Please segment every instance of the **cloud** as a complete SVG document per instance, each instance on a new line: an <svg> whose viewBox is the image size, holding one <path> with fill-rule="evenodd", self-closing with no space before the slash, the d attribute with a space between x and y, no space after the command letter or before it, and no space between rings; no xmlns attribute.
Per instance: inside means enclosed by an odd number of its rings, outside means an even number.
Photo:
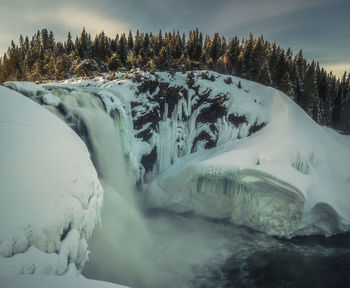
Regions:
<svg viewBox="0 0 350 288"><path fill-rule="evenodd" d="M346 63L344 63L332 64L322 65L322 63L320 63L320 66L324 68L325 70L329 72L332 71L334 75L335 75L340 78L343 76L345 71L348 71L346 72L350 73L350 62Z"/></svg>
<svg viewBox="0 0 350 288"><path fill-rule="evenodd" d="M94 11L85 10L80 7L69 6L60 8L55 14L54 18L57 23L63 25L67 30L74 31L81 31L84 26L89 33L94 34L98 34L103 30L107 35L111 36L115 36L116 33L126 32L130 29L127 24L97 13Z"/></svg>
<svg viewBox="0 0 350 288"><path fill-rule="evenodd" d="M84 26L88 32L94 35L99 33L103 30L108 36L115 36L115 33L126 32L130 29L127 24L103 14L102 11L88 9L83 5L80 6L68 4L69 5L60 5L56 7L50 7L46 10L42 10L35 13L35 17L34 18L31 10L22 15L22 21L33 24L39 24L44 23L48 26L54 26L60 30L71 31L73 34L80 33ZM54 12L50 11L54 9Z"/></svg>
<svg viewBox="0 0 350 288"><path fill-rule="evenodd" d="M265 0L261 1L249 0L243 1L225 1L225 4L221 6L220 13L216 13L211 20L212 25L214 25L215 29L226 27L241 28L252 28L256 31L262 24L265 29L265 34L269 33L269 29L277 29L282 30L284 26L290 25L290 23L282 18L283 17L293 14L300 10L304 10L318 6L321 6L330 3L331 1L335 2L339 0L307 0L309 1L301 0Z"/></svg>

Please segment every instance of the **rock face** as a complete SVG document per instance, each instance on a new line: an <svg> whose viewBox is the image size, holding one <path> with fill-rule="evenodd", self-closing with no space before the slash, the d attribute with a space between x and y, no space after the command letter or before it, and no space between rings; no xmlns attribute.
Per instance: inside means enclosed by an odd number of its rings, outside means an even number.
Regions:
<svg viewBox="0 0 350 288"><path fill-rule="evenodd" d="M102 203L103 191L85 145L81 139L63 122L51 113L33 101L16 92L4 87L0 87L0 133L1 137L0 150L1 157L0 166L0 198L0 275L17 274L50 274L54 275L75 274L82 270L84 265L88 258L87 242L95 226L99 220ZM24 90L32 97L37 94L29 90L44 92L43 88L34 84L21 86L21 82L15 84L20 91Z"/></svg>
<svg viewBox="0 0 350 288"><path fill-rule="evenodd" d="M350 209L350 175L347 168L350 158L350 139L318 125L282 92L248 81L207 71L199 71L182 74L158 73L152 74L136 71L129 73L120 73L108 80L106 76L90 80L71 79L64 82L41 85L46 90L31 98L66 116L66 108L54 96L63 97L76 89L83 90L99 98L106 112L119 124L125 155L149 206L168 209L179 212L190 212L217 219L230 219L234 224L244 225L271 235L290 237L296 234L338 233L349 229ZM81 119L64 117L66 121L80 134L89 147L88 134ZM320 202L326 203L337 213L328 213L332 221L323 221L324 210L317 208ZM317 222L318 229L312 226Z"/></svg>

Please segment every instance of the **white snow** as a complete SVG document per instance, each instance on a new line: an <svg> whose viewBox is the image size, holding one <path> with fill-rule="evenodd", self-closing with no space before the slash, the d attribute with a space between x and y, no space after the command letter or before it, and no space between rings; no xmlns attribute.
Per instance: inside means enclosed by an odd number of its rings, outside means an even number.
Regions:
<svg viewBox="0 0 350 288"><path fill-rule="evenodd" d="M16 92L4 87L0 87L0 153L1 157L0 166L0 274L56 274L61 275L72 271L78 273L83 267L88 258L87 241L99 219L102 202L103 191L91 161L89 153L84 143L65 123L48 111L33 101Z"/></svg>
<svg viewBox="0 0 350 288"><path fill-rule="evenodd" d="M51 93L48 93L44 94L42 99L45 104L50 105L56 107L57 107L60 102L61 104L61 100L56 96Z"/></svg>

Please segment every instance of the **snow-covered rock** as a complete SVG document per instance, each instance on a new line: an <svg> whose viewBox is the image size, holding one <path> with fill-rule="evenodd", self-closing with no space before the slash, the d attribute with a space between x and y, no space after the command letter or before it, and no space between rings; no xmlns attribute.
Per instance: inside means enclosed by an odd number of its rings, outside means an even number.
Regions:
<svg viewBox="0 0 350 288"><path fill-rule="evenodd" d="M57 117L36 103L20 94L5 87L0 87L0 158L0 275L17 274L44 274L61 275L69 273L79 274L88 258L88 251L87 242L95 226L99 220L102 203L103 191L92 163L86 146L76 133ZM31 89L33 85L13 83L7 86L12 86L21 91ZM39 85L40 89L35 86L35 91L45 91Z"/></svg>
<svg viewBox="0 0 350 288"><path fill-rule="evenodd" d="M50 93L47 93L42 96L43 103L51 106L56 107L61 103L60 99L56 96Z"/></svg>

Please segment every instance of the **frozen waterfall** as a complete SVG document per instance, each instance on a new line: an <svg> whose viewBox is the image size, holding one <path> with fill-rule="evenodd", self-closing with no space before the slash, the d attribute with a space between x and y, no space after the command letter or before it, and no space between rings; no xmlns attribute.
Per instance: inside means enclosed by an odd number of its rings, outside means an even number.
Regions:
<svg viewBox="0 0 350 288"><path fill-rule="evenodd" d="M89 242L90 258L84 269L84 274L89 278L111 281L123 284L134 285L147 282L153 273L152 266L146 261L151 245L151 239L143 219L139 211L135 200L132 176L125 163L118 124L118 122L106 114L104 107L98 96L92 93L75 90L71 91L64 89L56 89L52 92L64 103L59 107L60 113L55 112L83 138L89 149L93 161L104 189L104 199L101 225L94 232Z"/></svg>

